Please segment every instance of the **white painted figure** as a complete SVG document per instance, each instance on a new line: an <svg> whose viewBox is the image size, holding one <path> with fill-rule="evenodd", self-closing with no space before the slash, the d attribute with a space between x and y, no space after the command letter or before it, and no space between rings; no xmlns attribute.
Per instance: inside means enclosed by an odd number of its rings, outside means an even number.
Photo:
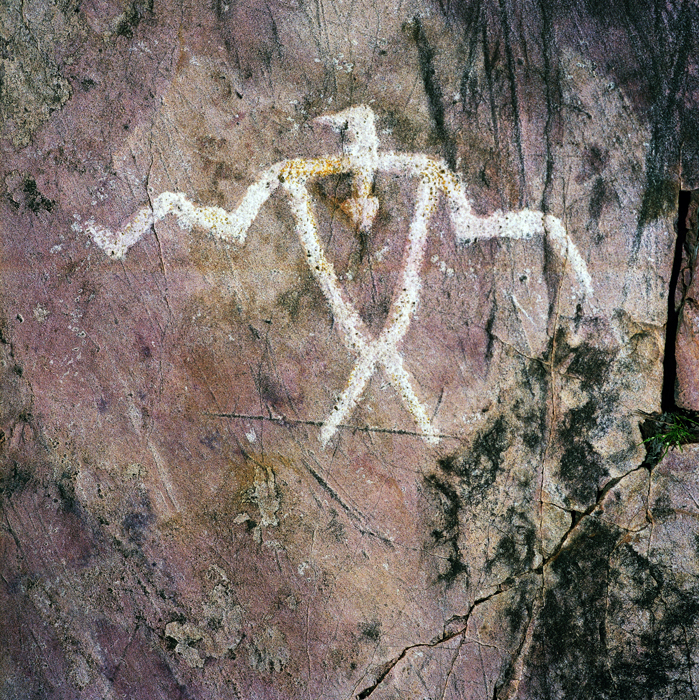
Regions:
<svg viewBox="0 0 699 700"><path fill-rule="evenodd" d="M374 114L370 107L361 105L316 120L343 132L347 141L342 155L308 159L290 159L275 164L249 187L239 206L232 214L218 207L203 207L193 204L181 193L164 192L153 200L153 206L139 210L126 225L115 233L88 222L87 228L97 245L113 258L120 258L163 217L172 212L182 228L202 227L221 239L243 244L249 227L272 192L281 185L288 193L297 231L311 270L328 302L344 343L357 359L346 387L320 430L320 441L325 446L359 401L371 377L381 367L417 423L419 434L428 442L436 442L439 437L424 406L415 393L397 347L405 335L419 300L422 264L427 240L429 220L436 206L439 190L445 197L456 238L461 242L498 237L525 239L544 234L574 272L585 295L592 296L592 283L584 261L558 218L527 209L514 213L496 213L484 218L474 215L463 188L446 164L422 154L379 153ZM370 229L378 210L378 199L371 194L376 171L392 172L418 178L415 212L409 229L399 290L390 309L387 323L377 338L372 337L354 306L342 291L335 270L323 251L307 183L311 178L346 173L353 175L352 196L340 206L356 226L365 231Z"/></svg>

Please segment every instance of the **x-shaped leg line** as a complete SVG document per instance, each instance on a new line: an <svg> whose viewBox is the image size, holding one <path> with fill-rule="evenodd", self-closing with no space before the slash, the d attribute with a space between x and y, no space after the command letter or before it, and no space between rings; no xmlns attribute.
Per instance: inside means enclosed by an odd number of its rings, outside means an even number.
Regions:
<svg viewBox="0 0 699 700"><path fill-rule="evenodd" d="M427 237L427 224L436 204L436 188L429 178L423 176L419 184L414 217L410 227L405 254L405 264L400 282L400 291L390 308L387 323L378 338L372 338L366 326L354 307L343 295L335 270L323 251L309 194L304 181L297 178L288 178L284 185L291 196L291 205L300 239L305 251L310 268L330 306L346 347L359 356L352 371L347 385L322 428L320 438L323 446L329 441L360 399L379 364L385 371L390 383L399 394L416 421L421 435L430 442L436 442L438 437L425 408L416 396L396 345L404 338L418 302L421 283L419 273L424 256Z"/></svg>

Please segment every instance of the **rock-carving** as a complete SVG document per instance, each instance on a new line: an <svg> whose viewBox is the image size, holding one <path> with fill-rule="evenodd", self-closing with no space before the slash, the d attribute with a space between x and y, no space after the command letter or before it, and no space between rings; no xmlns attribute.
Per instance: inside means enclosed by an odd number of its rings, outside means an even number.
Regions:
<svg viewBox="0 0 699 700"><path fill-rule="evenodd" d="M97 245L113 258L120 258L163 217L172 212L182 228L201 227L223 240L244 244L248 229L271 194L281 185L288 193L297 231L311 271L327 300L344 343L357 359L346 387L320 430L320 440L325 446L359 401L370 379L379 367L384 370L390 382L417 423L419 434L430 443L440 439L426 409L415 393L397 347L405 335L418 303L421 285L421 270L427 240L429 220L435 209L439 191L445 197L457 241L465 242L496 237L524 239L543 234L573 270L585 295L592 295L591 279L584 261L558 218L527 209L514 213L495 213L486 217L475 216L459 180L444 163L422 154L403 154L386 151L380 152L374 114L370 107L362 105L316 119L345 134L343 154L310 159L289 159L273 165L250 187L235 212L228 212L221 208L194 205L181 193L165 192L153 199L152 206L140 210L116 233L88 221L87 228ZM417 190L414 216L409 228L399 289L390 309L386 325L378 337L372 337L354 306L343 292L333 266L323 250L307 184L312 178L348 173L353 176L352 196L341 206L357 228L369 231L379 207L378 199L371 194L376 171L392 172L417 178Z"/></svg>

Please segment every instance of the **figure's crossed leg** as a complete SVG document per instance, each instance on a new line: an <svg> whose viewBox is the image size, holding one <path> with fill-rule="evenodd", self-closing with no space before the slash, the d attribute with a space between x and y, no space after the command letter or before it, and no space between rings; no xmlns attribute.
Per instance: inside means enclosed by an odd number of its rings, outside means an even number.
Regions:
<svg viewBox="0 0 699 700"><path fill-rule="evenodd" d="M406 249L405 264L400 282L401 290L390 309L386 326L377 339L372 339L364 323L352 304L344 298L334 269L323 252L309 195L304 183L293 178L284 183L291 196L291 203L300 239L307 256L308 263L331 308L345 345L358 356L347 385L321 429L320 440L325 445L359 401L369 381L379 365L385 370L390 383L398 393L417 423L420 435L434 443L438 438L425 408L417 397L396 346L404 337L418 301L420 286L419 270L423 259L427 235L427 223L435 205L435 191L427 179L419 185L414 218L410 228Z"/></svg>

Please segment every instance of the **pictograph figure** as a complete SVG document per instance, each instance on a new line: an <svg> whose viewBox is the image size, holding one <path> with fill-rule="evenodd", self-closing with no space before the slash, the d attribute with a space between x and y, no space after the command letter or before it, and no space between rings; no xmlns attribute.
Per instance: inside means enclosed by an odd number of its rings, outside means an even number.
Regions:
<svg viewBox="0 0 699 700"><path fill-rule="evenodd" d="M183 228L202 227L221 239L243 244L249 227L270 195L280 186L288 193L298 235L312 273L329 304L343 342L357 358L347 384L320 430L320 441L325 446L360 400L370 379L381 368L416 422L421 437L435 443L439 437L423 404L415 393L397 347L406 333L419 300L422 266L428 234L428 225L440 192L446 201L456 238L462 242L498 237L521 239L543 234L573 270L585 295L592 296L592 282L585 263L560 220L553 216L526 209L519 212L481 217L474 215L461 184L444 163L422 154L401 154L388 151L380 152L374 114L370 107L362 105L316 119L344 133L346 141L343 154L312 159L290 159L275 164L250 186L237 209L230 213L218 207L203 207L193 204L181 193L164 192L153 200L153 206L139 210L119 232L113 232L88 222L87 228L97 245L113 258L120 258L158 221L171 212ZM379 208L378 199L372 195L374 177L378 170L417 178L415 210L408 234L399 284L384 327L378 337L372 337L361 317L342 289L334 269L323 250L307 184L313 178L348 173L352 175L352 196L340 206L359 229L369 232Z"/></svg>

